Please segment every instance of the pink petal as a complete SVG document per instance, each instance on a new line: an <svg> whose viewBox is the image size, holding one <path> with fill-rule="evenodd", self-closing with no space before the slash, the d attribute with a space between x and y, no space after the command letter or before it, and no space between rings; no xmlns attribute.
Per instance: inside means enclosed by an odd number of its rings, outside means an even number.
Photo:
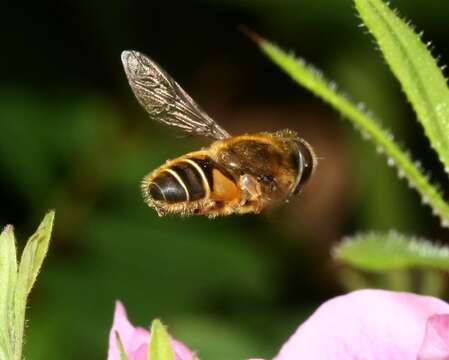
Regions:
<svg viewBox="0 0 449 360"><path fill-rule="evenodd" d="M321 305L309 319L299 327L295 334L284 345L275 360L295 360L302 359L325 360L329 359L338 360L342 359L355 360L416 360L424 336L427 319L434 314L449 313L449 305L441 300L431 297L412 294L378 290L360 290L330 300Z"/></svg>
<svg viewBox="0 0 449 360"><path fill-rule="evenodd" d="M109 341L108 360L120 360L119 352L116 345L116 331L119 335L129 360L147 360L148 346L150 339L150 333L146 330L140 327L134 327L129 321L124 307L120 301L117 301L115 310L113 323L109 337ZM193 356L192 352L182 343L174 339L170 338L171 345L174 355L174 360L192 360Z"/></svg>
<svg viewBox="0 0 449 360"><path fill-rule="evenodd" d="M132 336L132 337L128 343L128 347L125 347L125 349L129 348L130 350L134 350L139 348L143 345L147 346L150 338L150 333L146 330L140 327L136 327Z"/></svg>
<svg viewBox="0 0 449 360"><path fill-rule="evenodd" d="M173 339L169 339L174 356L174 360L192 360L193 356L189 349L181 343ZM148 348L148 337L147 335L145 343L141 345L135 350L131 350L128 354L128 360L147 360ZM140 343L136 340L136 344Z"/></svg>
<svg viewBox="0 0 449 360"><path fill-rule="evenodd" d="M113 323L109 337L109 341L108 360L120 360L119 353L116 344L116 331L119 335L125 350L129 357L129 360L132 360L131 354L137 351L143 345L147 346L149 339L149 333L145 329L134 327L129 321L123 305L120 301L117 301L115 310Z"/></svg>
<svg viewBox="0 0 449 360"><path fill-rule="evenodd" d="M141 346L134 351L131 352L127 354L128 356L128 360L148 360L147 356L148 350L148 344L142 344Z"/></svg>
<svg viewBox="0 0 449 360"><path fill-rule="evenodd" d="M427 322L424 340L418 355L418 360L449 360L449 313L444 315L434 315L429 318Z"/></svg>
<svg viewBox="0 0 449 360"><path fill-rule="evenodd" d="M192 353L185 345L178 341L171 338L170 341L171 345L174 355L174 359L177 360L190 360L194 357Z"/></svg>

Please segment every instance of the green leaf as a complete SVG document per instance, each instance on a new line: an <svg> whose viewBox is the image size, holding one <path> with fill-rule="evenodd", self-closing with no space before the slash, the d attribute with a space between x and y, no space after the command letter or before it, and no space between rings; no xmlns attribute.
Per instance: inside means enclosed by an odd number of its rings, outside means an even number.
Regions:
<svg viewBox="0 0 449 360"><path fill-rule="evenodd" d="M29 239L23 251L18 271L14 302L14 329L15 347L14 351L16 360L21 360L22 344L25 318L25 314L27 298L35 281L47 252L52 230L54 218L54 211L50 211L44 218L36 231Z"/></svg>
<svg viewBox="0 0 449 360"><path fill-rule="evenodd" d="M400 82L404 91L412 105L420 122L424 128L426 134L444 166L446 171L449 175L449 89L445 79L436 61L432 56L428 48L410 26L402 20L381 0L354 0L356 7L368 29L375 38L385 58L393 73Z"/></svg>
<svg viewBox="0 0 449 360"><path fill-rule="evenodd" d="M334 250L334 255L336 258L362 270L375 271L385 271L409 268L411 267L430 268L449 271L449 247L445 246L437 246L426 240L418 238L405 236L395 232L390 232L385 234L375 233L362 234L344 239Z"/></svg>
<svg viewBox="0 0 449 360"><path fill-rule="evenodd" d="M120 360L128 360L128 358L125 351L122 341L121 341L119 333L116 330L115 334L116 338L116 345L118 349L120 357Z"/></svg>
<svg viewBox="0 0 449 360"><path fill-rule="evenodd" d="M449 227L449 206L436 189L423 174L418 166L414 164L406 152L393 140L393 136L381 127L373 117L360 106L355 105L346 97L337 91L335 83L327 81L319 70L308 64L304 60L287 53L274 44L247 30L244 30L259 46L264 53L296 82L301 85L332 106L355 125L361 132L363 137L372 140L377 147L378 151L387 155L389 165L395 165L398 169L398 177L406 177L411 187L416 189L421 196L422 202L431 206L433 213L440 217L442 226Z"/></svg>
<svg viewBox="0 0 449 360"><path fill-rule="evenodd" d="M174 356L171 347L168 333L163 325L160 320L156 319L152 321L151 332L151 337L149 345L148 356L148 360L174 360Z"/></svg>
<svg viewBox="0 0 449 360"><path fill-rule="evenodd" d="M13 227L8 224L0 235L0 359L12 359L13 350L12 346L13 340L12 328L13 322L13 311L14 291L17 274L17 263L15 241Z"/></svg>

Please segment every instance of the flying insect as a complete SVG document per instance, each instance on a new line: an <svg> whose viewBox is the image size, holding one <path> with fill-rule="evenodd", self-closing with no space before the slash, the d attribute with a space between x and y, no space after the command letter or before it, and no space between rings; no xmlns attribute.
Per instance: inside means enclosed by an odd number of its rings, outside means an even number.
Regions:
<svg viewBox="0 0 449 360"><path fill-rule="evenodd" d="M300 192L315 170L317 161L313 148L295 132L287 129L274 132L263 132L232 136L203 111L185 91L155 62L140 52L134 51L123 51L121 57L129 83L138 101L153 119L166 125L180 129L190 134L207 137L213 140L209 147L183 155L167 162L144 177L140 186L145 202L161 216L168 214L189 215L204 215L210 217L234 214L259 213L266 208L287 201L292 195Z"/></svg>

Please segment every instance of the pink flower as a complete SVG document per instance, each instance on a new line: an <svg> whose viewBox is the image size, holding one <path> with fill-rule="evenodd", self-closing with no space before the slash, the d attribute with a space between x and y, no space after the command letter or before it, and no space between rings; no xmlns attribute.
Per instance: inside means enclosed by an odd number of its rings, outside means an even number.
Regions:
<svg viewBox="0 0 449 360"><path fill-rule="evenodd" d="M109 341L108 360L120 360L119 352L116 343L116 331L119 335L122 343L129 360L147 360L148 344L150 340L150 333L146 330L140 327L134 327L129 321L125 309L121 302L117 301L115 311L113 323L109 337ZM174 356L174 360L193 360L194 358L192 352L183 344L173 339L170 339L171 346Z"/></svg>
<svg viewBox="0 0 449 360"><path fill-rule="evenodd" d="M449 304L433 297L379 290L360 290L330 300L321 305L309 319L304 322L284 345L274 360L428 360L449 360ZM128 320L123 305L117 301L113 325L110 334L108 360L120 360L115 335L118 331L129 360L147 360L147 352L150 333L142 328L135 328ZM192 352L182 344L171 338L171 346L176 360L194 360Z"/></svg>
<svg viewBox="0 0 449 360"><path fill-rule="evenodd" d="M420 350L418 360L445 360L449 359L449 315L432 315L427 322L426 328L426 332L423 343Z"/></svg>
<svg viewBox="0 0 449 360"><path fill-rule="evenodd" d="M302 324L281 349L275 360L300 360L304 359L323 360L327 359L338 360L449 360L449 304L433 297L412 294L378 290L360 290L329 300L319 307L311 317Z"/></svg>

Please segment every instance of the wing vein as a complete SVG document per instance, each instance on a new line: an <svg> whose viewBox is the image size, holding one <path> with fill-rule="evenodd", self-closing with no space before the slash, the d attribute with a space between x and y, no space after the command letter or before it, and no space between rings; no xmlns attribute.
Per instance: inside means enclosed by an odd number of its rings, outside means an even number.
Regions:
<svg viewBox="0 0 449 360"><path fill-rule="evenodd" d="M141 105L149 114L153 119L169 126L179 128L188 133L204 136L215 139L223 139L231 136L202 110L195 102L181 87L177 82L173 79L157 64L146 56L136 51L124 51L122 54L122 60L127 77L132 90Z"/></svg>

